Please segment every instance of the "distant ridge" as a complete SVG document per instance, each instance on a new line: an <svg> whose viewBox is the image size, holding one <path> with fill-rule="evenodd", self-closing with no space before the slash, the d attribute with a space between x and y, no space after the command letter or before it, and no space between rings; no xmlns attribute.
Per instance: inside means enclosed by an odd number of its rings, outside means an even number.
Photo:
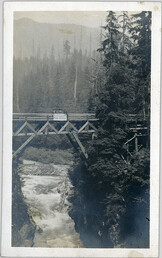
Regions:
<svg viewBox="0 0 162 258"><path fill-rule="evenodd" d="M100 44L99 36L100 34L100 28L97 29L75 24L64 24L40 23L28 18L22 18L14 21L14 57L22 59L26 57L34 56L38 55L42 57L51 55L51 51L53 48L53 53L56 59L59 57L63 57L63 45L66 39L70 42L71 50L73 53L74 48L78 50L82 50L83 53L92 54L92 52L98 48Z"/></svg>
<svg viewBox="0 0 162 258"><path fill-rule="evenodd" d="M32 23L38 24L42 25L40 24L49 25L64 25L71 26L73 25L82 27L87 28L94 30L98 30L97 28L91 27L87 25L88 26L76 24L70 23L54 23L50 22L52 23L34 21L33 19L25 17L17 19L16 20L15 18L14 23L21 23L19 22L24 23L22 22L27 23L25 22L33 24Z"/></svg>

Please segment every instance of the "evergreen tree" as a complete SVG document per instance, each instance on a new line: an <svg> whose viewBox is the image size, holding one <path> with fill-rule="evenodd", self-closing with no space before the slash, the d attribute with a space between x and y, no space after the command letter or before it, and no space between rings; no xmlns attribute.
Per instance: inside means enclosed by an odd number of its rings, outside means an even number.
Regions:
<svg viewBox="0 0 162 258"><path fill-rule="evenodd" d="M119 48L118 43L118 37L120 33L119 30L119 25L116 17L114 12L113 11L109 11L108 14L106 21L106 25L104 26L103 27L105 31L105 39L102 43L102 47L98 50L104 52L105 59L103 63L107 68L111 67L111 65L113 65L116 63L118 63L118 52Z"/></svg>
<svg viewBox="0 0 162 258"><path fill-rule="evenodd" d="M149 33L144 33L149 26L149 22L145 19L149 19L149 15L137 14L141 17L142 21L137 19L136 23L140 25L136 35L136 48L130 43L131 39L127 37L126 31L134 32L131 28L131 24L128 26L128 16L124 13L122 17L123 26L118 26L114 12L108 12L107 23L104 27L107 38L102 43L102 47L98 50L104 52L104 59L103 64L106 68L105 79L105 83L99 88L96 115L99 119L99 124L98 137L89 148L88 177L92 179L97 195L100 196L97 201L99 206L103 209L104 213L99 226L105 233L105 230L102 226L102 220L107 227L107 233L110 237L115 247L122 243L120 239L121 227L121 219L125 214L133 200L138 194L140 187L148 184L149 178L149 157L148 150L143 149L137 156L134 152L132 160L128 164L124 154L126 151L124 143L126 142L128 131L126 120L127 115L133 111L132 107L134 103L141 105L144 96L142 95L140 103L136 94L136 76L139 74L142 63L144 64L143 71L143 76L141 73L142 84L144 83L148 86L149 84L146 78L150 73L150 68L147 67L146 60L149 61L147 53L139 48L144 46L146 42L145 38L149 39L148 46L151 42ZM132 67L132 57L142 61L135 67ZM145 156L145 162L142 166L142 161ZM140 39L143 34L143 40ZM134 188L134 192L130 189Z"/></svg>
<svg viewBox="0 0 162 258"><path fill-rule="evenodd" d="M66 40L64 44L64 48L63 48L66 59L67 59L70 54L70 48L71 50L70 44L68 40Z"/></svg>
<svg viewBox="0 0 162 258"><path fill-rule="evenodd" d="M132 27L132 20L128 14L128 12L124 11L123 11L121 15L118 16L118 20L120 24L120 41L119 45L120 53L120 60L124 66L129 64L130 60L129 52L133 45L130 35L130 31Z"/></svg>
<svg viewBox="0 0 162 258"><path fill-rule="evenodd" d="M130 31L132 34L132 40L133 38L135 44L134 49L133 47L131 51L132 57L132 68L135 69L136 73L136 99L135 103L136 111L140 113L143 113L144 117L149 116L150 110L150 90L151 60L151 12L146 12L142 12L134 15L133 16L135 20L133 25Z"/></svg>

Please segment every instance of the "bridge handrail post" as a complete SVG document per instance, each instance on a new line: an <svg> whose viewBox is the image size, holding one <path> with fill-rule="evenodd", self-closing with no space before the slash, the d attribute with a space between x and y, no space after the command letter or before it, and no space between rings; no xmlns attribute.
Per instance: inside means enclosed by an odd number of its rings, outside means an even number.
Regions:
<svg viewBox="0 0 162 258"><path fill-rule="evenodd" d="M25 129L25 134L27 137L27 130L26 125L24 129ZM27 122L27 116L25 116L25 122Z"/></svg>
<svg viewBox="0 0 162 258"><path fill-rule="evenodd" d="M86 127L87 129L87 133L89 129L89 117L87 113L87 121L88 123Z"/></svg>

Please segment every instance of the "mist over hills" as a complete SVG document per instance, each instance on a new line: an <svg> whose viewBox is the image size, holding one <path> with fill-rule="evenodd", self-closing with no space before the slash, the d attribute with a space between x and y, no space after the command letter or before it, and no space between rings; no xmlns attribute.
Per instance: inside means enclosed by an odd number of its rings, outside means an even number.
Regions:
<svg viewBox="0 0 162 258"><path fill-rule="evenodd" d="M63 49L64 41L68 40L70 44L72 53L74 49L81 50L85 54L89 55L100 46L100 28L92 28L80 25L72 24L52 24L42 23L36 22L31 19L27 18L22 18L14 21L14 57L22 59L28 57L34 56L38 56L42 58L45 56L50 56L52 52L56 59L61 58L64 56Z"/></svg>

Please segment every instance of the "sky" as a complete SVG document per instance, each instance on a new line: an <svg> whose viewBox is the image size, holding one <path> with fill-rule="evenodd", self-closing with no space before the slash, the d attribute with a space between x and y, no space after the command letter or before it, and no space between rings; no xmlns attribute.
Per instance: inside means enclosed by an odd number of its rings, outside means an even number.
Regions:
<svg viewBox="0 0 162 258"><path fill-rule="evenodd" d="M100 26L105 24L106 16L107 16L107 12L102 11L85 11L87 12L81 11L58 11L52 12L54 11L48 12L44 12L36 11L34 12L15 12L14 14L14 18L15 20L23 18L29 18L37 22L44 23L52 23L57 24L61 23L76 24L91 27L100 27Z"/></svg>

